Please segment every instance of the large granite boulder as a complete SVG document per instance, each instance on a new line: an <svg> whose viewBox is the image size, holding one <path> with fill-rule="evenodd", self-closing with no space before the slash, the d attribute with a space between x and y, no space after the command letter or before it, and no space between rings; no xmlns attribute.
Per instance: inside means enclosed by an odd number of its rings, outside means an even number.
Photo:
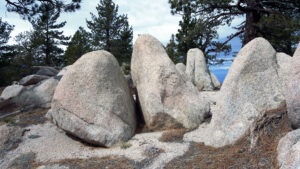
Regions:
<svg viewBox="0 0 300 169"><path fill-rule="evenodd" d="M30 86L25 88L19 96L13 98L13 102L17 104L16 105L23 107L31 106L33 107L50 108L55 89L58 84L59 80L58 80L54 78L49 78L51 79L47 79L34 86Z"/></svg>
<svg viewBox="0 0 300 169"><path fill-rule="evenodd" d="M300 80L300 43L293 57L291 62L291 66L290 75L288 81L288 89L286 94L287 106L289 119L291 120L292 126L294 128L299 128L300 126Z"/></svg>
<svg viewBox="0 0 300 169"><path fill-rule="evenodd" d="M211 77L210 78L210 73L206 64L206 61L203 53L200 49L196 48L194 49L190 49L187 54L186 73L187 75L193 83L197 86L198 90L202 91L202 90L206 91L210 91L214 90L214 88Z"/></svg>
<svg viewBox="0 0 300 169"><path fill-rule="evenodd" d="M278 157L277 155L278 164L280 167L280 169L296 169L300 168L300 129L290 132L280 140L278 145L277 147Z"/></svg>
<svg viewBox="0 0 300 169"><path fill-rule="evenodd" d="M179 128L183 127L188 128L195 128L202 122L209 111L209 104L199 96L197 88L180 73L176 69L175 65L168 56L162 44L155 38L149 35L141 35L136 41L134 46L131 64L131 70L133 82L137 89L138 98L146 124L150 128L154 130L160 130L172 128Z"/></svg>
<svg viewBox="0 0 300 169"><path fill-rule="evenodd" d="M13 98L17 96L24 90L24 86L20 85L13 85L6 87L3 91L0 97L1 98L4 100L7 100Z"/></svg>
<svg viewBox="0 0 300 169"><path fill-rule="evenodd" d="M114 145L130 139L134 134L136 127L135 105L132 97L130 93L128 85L123 75L116 59L109 52L103 51L94 51L86 54L76 61L64 75L58 85L55 92L52 103L51 115L54 121L60 128L73 135L89 143L101 146L110 147Z"/></svg>
<svg viewBox="0 0 300 169"><path fill-rule="evenodd" d="M51 78L48 76L41 75L37 75L33 74L35 75L30 75L23 78L19 81L19 84L25 86L33 85L38 83L46 79Z"/></svg>
<svg viewBox="0 0 300 169"><path fill-rule="evenodd" d="M190 141L204 142L207 145L219 147L233 143L245 135L249 128L260 114L268 110L275 109L285 105L285 99L282 92L280 79L277 72L276 52L268 41L262 38L256 38L243 47L235 59L223 84L220 91L216 106L212 111L212 118L210 124L201 126L198 130L185 135L185 140Z"/></svg>

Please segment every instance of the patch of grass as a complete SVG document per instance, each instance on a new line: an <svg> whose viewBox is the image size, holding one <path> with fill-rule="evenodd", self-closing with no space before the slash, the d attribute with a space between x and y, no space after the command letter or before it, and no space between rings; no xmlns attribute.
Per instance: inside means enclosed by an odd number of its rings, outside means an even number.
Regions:
<svg viewBox="0 0 300 169"><path fill-rule="evenodd" d="M131 143L127 142L125 144L124 142L121 146L121 149L126 149L131 147L133 145Z"/></svg>
<svg viewBox="0 0 300 169"><path fill-rule="evenodd" d="M38 135L29 135L28 137L29 139L33 139L40 138L42 136Z"/></svg>
<svg viewBox="0 0 300 169"><path fill-rule="evenodd" d="M16 124L16 120L12 117L6 117L2 120L6 123L11 124Z"/></svg>
<svg viewBox="0 0 300 169"><path fill-rule="evenodd" d="M185 129L173 129L175 130L170 130L163 133L163 134L159 139L159 141L164 142L182 142L183 140L183 138L184 134L189 130Z"/></svg>
<svg viewBox="0 0 300 169"><path fill-rule="evenodd" d="M200 143L191 143L189 150L182 156L176 158L169 162L165 167L167 169L179 169L202 168L208 169L225 168L230 168L234 169L238 168L257 169L257 168L264 169L275 169L279 168L277 161L277 146L280 139L287 133L291 130L291 126L288 118L286 108L282 106L282 108L266 111L263 116L255 120L254 126L256 126L252 132L249 131L248 133L234 144L218 148L210 147ZM253 146L251 146L251 135L254 135L258 137L256 144Z"/></svg>

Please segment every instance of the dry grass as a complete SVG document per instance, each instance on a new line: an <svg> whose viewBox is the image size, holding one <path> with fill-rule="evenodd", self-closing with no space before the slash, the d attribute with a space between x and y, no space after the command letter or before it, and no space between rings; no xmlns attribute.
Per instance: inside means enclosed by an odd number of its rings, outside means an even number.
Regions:
<svg viewBox="0 0 300 169"><path fill-rule="evenodd" d="M45 123L47 119L46 118L45 116L49 109L34 108L36 109L31 109L27 111L21 112L19 114L13 115L0 119L0 123L6 123L24 128L25 127L32 125L41 124Z"/></svg>
<svg viewBox="0 0 300 169"><path fill-rule="evenodd" d="M159 139L159 141L164 142L181 142L183 141L183 137L184 135L187 131L187 129L173 129L175 130L170 130L163 133L163 134Z"/></svg>
<svg viewBox="0 0 300 169"><path fill-rule="evenodd" d="M256 127L253 132L248 134L237 142L236 144L219 148L215 148L207 146L197 143L193 143L190 147L189 151L184 155L173 160L165 168L196 169L205 168L209 169L224 168L237 169L241 168L254 169L260 168L261 169L274 169L278 168L277 161L277 146L279 141L287 132L291 130L289 121L287 115L286 108L284 107L279 109L273 110L266 112L263 117L256 121ZM250 140L252 134L259 136L256 145L250 151L251 138Z"/></svg>
<svg viewBox="0 0 300 169"><path fill-rule="evenodd" d="M47 120L45 116L49 109L35 108L37 109L34 109L21 113L14 118L17 119L16 125L20 126L21 127L26 127L32 125L42 124L46 122Z"/></svg>

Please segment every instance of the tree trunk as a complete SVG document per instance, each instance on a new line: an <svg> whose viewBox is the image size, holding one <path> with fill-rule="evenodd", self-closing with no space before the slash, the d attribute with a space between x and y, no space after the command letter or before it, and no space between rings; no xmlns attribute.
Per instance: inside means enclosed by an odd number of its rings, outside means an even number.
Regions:
<svg viewBox="0 0 300 169"><path fill-rule="evenodd" d="M244 33L243 46L245 45L252 40L257 37L258 37L259 29L256 24L260 21L261 17L261 15L258 11L252 10L246 12L246 21ZM246 0L247 6L247 7L254 8L260 8L258 2L257 4L256 0Z"/></svg>

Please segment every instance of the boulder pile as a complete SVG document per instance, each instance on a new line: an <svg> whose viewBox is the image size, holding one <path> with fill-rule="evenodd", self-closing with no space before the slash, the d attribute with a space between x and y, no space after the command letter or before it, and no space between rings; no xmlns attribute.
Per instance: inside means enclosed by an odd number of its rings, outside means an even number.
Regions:
<svg viewBox="0 0 300 169"><path fill-rule="evenodd" d="M197 131L189 133L185 137L186 140L191 141L203 142L207 145L217 147L221 147L230 144L232 144L245 135L256 118L267 110L275 109L285 105L285 99L282 87L282 81L278 74L278 67L277 63L276 52L268 41L262 38L256 38L243 47L234 61L222 86L220 91L218 100L216 100L216 105L212 112L212 118L210 124L201 126Z"/></svg>
<svg viewBox="0 0 300 169"><path fill-rule="evenodd" d="M27 107L33 107L50 108L53 95L60 78L56 76L58 72L55 68L50 67L46 66L33 66L34 74L27 76L23 78L18 82L14 82L14 84L5 88L0 97L0 107L4 106L8 104L14 104L20 107L26 108ZM1 103L6 103L2 105Z"/></svg>
<svg viewBox="0 0 300 169"><path fill-rule="evenodd" d="M149 128L158 130L176 128L195 128L204 121L205 116L209 115L209 103L200 97L196 87L183 75L178 72L175 65L168 56L162 44L155 38L149 35L141 35L136 41L134 46L131 64L131 71L133 82L137 89L138 98L146 124Z"/></svg>
<svg viewBox="0 0 300 169"><path fill-rule="evenodd" d="M204 54L200 49L195 48L188 51L186 65L182 63L174 64L167 54L164 47L157 39L150 35L140 35L134 45L130 70L128 75L128 65L122 66L127 68L125 76L115 57L107 51L96 51L85 54L72 65L66 67L59 71L51 67L35 67L34 74L22 78L19 82L5 88L0 97L0 108L7 103L12 103L22 107L33 105L37 107L51 108L46 116L63 131L93 145L111 147L125 143L133 137L137 131L158 131L174 129L196 129L183 135L183 142L200 142L212 147L221 147L235 143L249 132L257 120L267 114L266 112L287 106L288 114L294 129L300 128L300 44L293 57L291 57L283 53L277 53L268 41L262 38L256 38L243 47L235 59L223 84L220 83L215 75L209 71ZM278 162L282 168L298 168L300 161L299 154L300 134L299 129L288 134L282 138L277 148L278 152ZM8 135L7 128L1 128L3 135ZM142 120L145 124L142 129L138 128ZM4 141L0 139L0 143Z"/></svg>

